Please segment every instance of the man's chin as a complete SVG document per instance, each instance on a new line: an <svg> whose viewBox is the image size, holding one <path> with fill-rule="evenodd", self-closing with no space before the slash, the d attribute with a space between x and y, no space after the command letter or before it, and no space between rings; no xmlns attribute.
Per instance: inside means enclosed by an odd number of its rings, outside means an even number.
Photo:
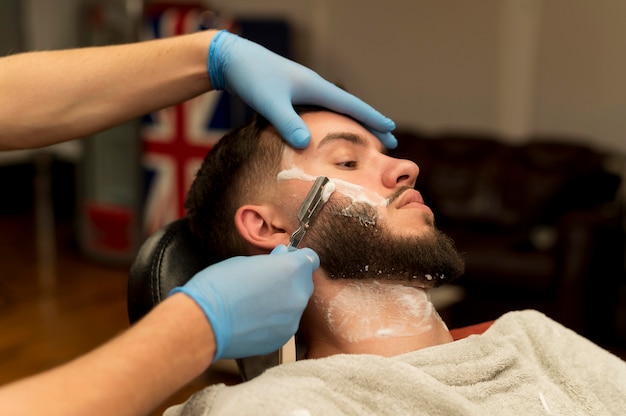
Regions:
<svg viewBox="0 0 626 416"><path fill-rule="evenodd" d="M357 280L374 279L414 285L418 287L432 287L454 278L461 274L464 268L463 261L455 250L453 242L446 236L436 229L432 216L421 215L417 216L390 215L386 218L380 218L375 225L364 225L359 218L372 216L371 206L351 207L353 215L348 217L342 214L344 206L334 206L330 200L307 236L307 245L317 252L320 258L320 264L329 279L352 279Z"/></svg>
<svg viewBox="0 0 626 416"><path fill-rule="evenodd" d="M394 231L389 232L396 238L406 239L408 238L412 239L413 238L423 239L434 238L437 232L434 222L423 222L418 225L413 227L412 228L411 224L405 224Z"/></svg>

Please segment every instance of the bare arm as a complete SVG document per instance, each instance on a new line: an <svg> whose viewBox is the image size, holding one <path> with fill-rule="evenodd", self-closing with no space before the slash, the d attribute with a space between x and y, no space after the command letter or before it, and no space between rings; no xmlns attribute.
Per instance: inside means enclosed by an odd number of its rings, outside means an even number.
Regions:
<svg viewBox="0 0 626 416"><path fill-rule="evenodd" d="M39 147L86 136L137 117L191 98L211 89L207 68L208 48L217 31L210 30L187 35L157 40L121 45L52 51L31 52L0 58L0 150Z"/></svg>
<svg viewBox="0 0 626 416"><path fill-rule="evenodd" d="M53 416L103 415L130 416L146 414L179 389L202 373L214 359L264 355L276 350L294 334L313 290L312 274L319 266L319 259L313 250L306 248L290 251L284 246L278 246L271 255L234 257L211 266L199 272L184 285L171 294L140 321L118 337L91 352L55 369L0 387L0 415L36 415L43 414Z"/></svg>
<svg viewBox="0 0 626 416"><path fill-rule="evenodd" d="M76 415L117 415L121 416L144 415L156 407L169 396L196 377L209 366L215 351L215 340L213 332L202 310L193 300L182 294L177 294L168 298L136 325L108 343L86 355L57 368L0 388L0 415L33 415L38 414L71 416Z"/></svg>

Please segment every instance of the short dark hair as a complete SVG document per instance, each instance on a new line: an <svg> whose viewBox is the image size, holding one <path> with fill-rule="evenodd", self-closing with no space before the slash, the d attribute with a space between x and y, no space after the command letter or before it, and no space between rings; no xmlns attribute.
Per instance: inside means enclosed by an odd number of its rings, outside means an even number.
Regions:
<svg viewBox="0 0 626 416"><path fill-rule="evenodd" d="M249 196L252 188L262 186L278 173L284 145L279 136L271 133L265 120L255 116L251 122L226 134L219 141L206 156L187 195L185 205L192 233L199 239L212 263L217 262L229 257L245 254L245 246L234 226L234 216L242 200Z"/></svg>
<svg viewBox="0 0 626 416"><path fill-rule="evenodd" d="M246 124L226 134L206 156L187 195L185 206L191 230L207 254L207 259L212 263L236 256L249 254L245 242L234 227L234 217L238 208L245 203L254 203L253 198L264 190L275 186L280 169L285 143L265 118L256 115ZM326 110L320 107L308 106L299 106L294 109L298 114Z"/></svg>

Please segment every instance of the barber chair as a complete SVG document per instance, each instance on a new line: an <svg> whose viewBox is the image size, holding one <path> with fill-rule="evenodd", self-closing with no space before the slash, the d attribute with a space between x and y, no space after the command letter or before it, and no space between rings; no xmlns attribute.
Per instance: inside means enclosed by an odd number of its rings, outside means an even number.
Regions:
<svg viewBox="0 0 626 416"><path fill-rule="evenodd" d="M200 245L192 234L190 230L187 218L182 218L167 225L147 238L141 247L130 269L128 285L128 313L131 324L136 322L149 312L152 308L166 298L172 289L185 283L201 270L209 266L206 256L199 249ZM250 357L236 360L238 369L244 382L259 375L268 368L284 362L281 356L286 351L282 350L267 355ZM294 350L293 339L286 348ZM295 350L288 355L298 356Z"/></svg>

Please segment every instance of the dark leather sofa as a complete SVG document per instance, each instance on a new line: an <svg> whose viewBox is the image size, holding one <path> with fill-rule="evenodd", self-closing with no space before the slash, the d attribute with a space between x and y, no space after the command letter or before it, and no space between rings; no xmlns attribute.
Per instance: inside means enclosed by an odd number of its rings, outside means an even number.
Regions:
<svg viewBox="0 0 626 416"><path fill-rule="evenodd" d="M506 311L527 308L537 309L574 330L598 342L605 342L614 336L618 290L624 279L624 233L618 192L620 177L606 168L607 155L575 140L552 137L532 137L520 143L508 143L493 135L467 132L452 132L429 135L412 131L397 131L399 146L390 153L394 156L413 160L421 167L416 186L434 213L438 227L452 237L466 260L466 274L455 282L465 289L465 297L446 314L449 327L454 328L494 319Z"/></svg>

